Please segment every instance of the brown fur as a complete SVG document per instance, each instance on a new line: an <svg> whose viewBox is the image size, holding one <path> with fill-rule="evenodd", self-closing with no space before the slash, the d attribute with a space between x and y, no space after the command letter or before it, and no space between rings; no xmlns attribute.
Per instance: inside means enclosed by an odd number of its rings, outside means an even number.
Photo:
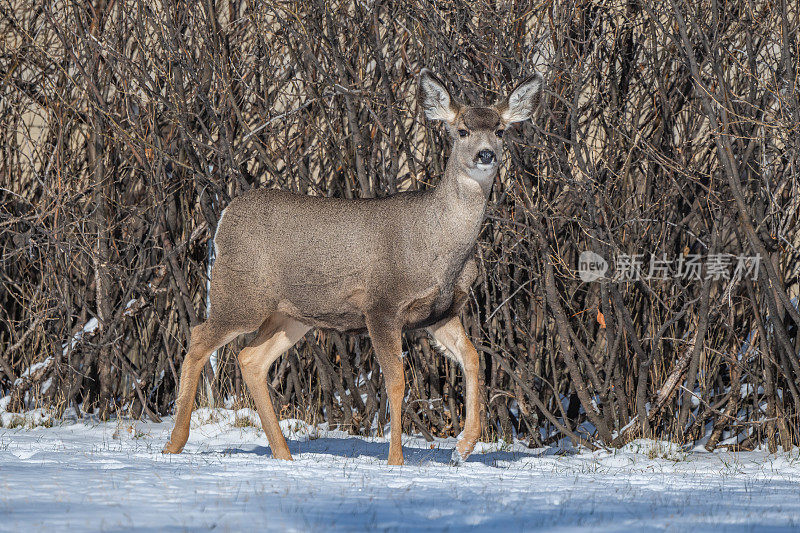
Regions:
<svg viewBox="0 0 800 533"><path fill-rule="evenodd" d="M494 108L477 107L473 108L469 108L463 113L462 118L464 126L470 130L481 130L494 131L498 129L501 123L499 114Z"/></svg>
<svg viewBox="0 0 800 533"><path fill-rule="evenodd" d="M467 419L464 435L457 448L461 458L469 454L480 434L477 383L477 355L457 318L478 272L472 256L497 166L480 168L476 154L483 150L495 151L499 160L502 146L495 130L502 124L501 114L494 108L466 108L454 102L438 80L424 71L421 77L423 106L429 116L450 118L448 125L455 142L443 179L436 189L398 194L380 199L348 200L304 196L278 190L255 189L233 200L224 212L215 237L217 259L212 271L210 315L205 323L193 329L190 348L182 368L175 426L165 453L180 453L188 437L190 417L199 374L211 352L243 333L259 330L258 336L239 356L243 376L252 394L275 458L291 459L266 389L267 370L274 360L313 327L334 329L345 332L368 332L385 379L389 400L392 431L389 464L403 464L399 430L404 384L401 356L403 330L427 328L444 350L464 367L467 386ZM461 122L470 134L463 138L456 132Z"/></svg>

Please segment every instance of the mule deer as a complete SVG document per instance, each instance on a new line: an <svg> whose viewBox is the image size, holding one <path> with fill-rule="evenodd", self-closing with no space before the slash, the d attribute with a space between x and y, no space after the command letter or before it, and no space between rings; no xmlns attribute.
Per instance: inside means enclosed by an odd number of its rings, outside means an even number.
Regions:
<svg viewBox="0 0 800 533"><path fill-rule="evenodd" d="M543 85L538 73L524 81L505 100L490 107L467 107L456 102L439 79L424 68L419 77L419 98L426 117L444 122L452 138L452 151L439 186L420 192L405 192L378 199L347 200L306 196L278 190L254 190L234 199L223 212L214 241L217 252L210 289L210 311L207 321L192 329L190 347L182 366L175 426L163 453L179 453L186 443L199 375L211 353L242 334L258 330L257 336L238 356L242 375L253 398L274 458L292 460L266 387L269 365L314 327L369 334L384 378L389 403L391 431L388 464L402 465L401 412L405 386L401 355L403 331L426 328L438 348L464 368L466 388L466 423L452 456L455 463L470 455L480 434L477 354L458 317L478 272L472 256L501 154L503 128L531 117Z"/></svg>

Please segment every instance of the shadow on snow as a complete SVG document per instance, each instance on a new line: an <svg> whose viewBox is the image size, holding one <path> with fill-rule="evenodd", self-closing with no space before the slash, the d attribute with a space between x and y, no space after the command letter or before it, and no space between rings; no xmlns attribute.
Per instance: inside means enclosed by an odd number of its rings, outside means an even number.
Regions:
<svg viewBox="0 0 800 533"><path fill-rule="evenodd" d="M290 450L293 456L304 454L324 454L346 458L369 457L386 460L389 446L388 442L372 442L354 437L348 438L319 438L306 441L286 440ZM466 463L481 463L488 466L497 467L500 462L504 463L517 461L521 459L546 455L553 455L559 452L556 448L549 448L543 451L529 453L506 451L495 451L484 453L474 453L467 458ZM406 464L415 465L430 463L449 464L453 448L421 448L404 445L403 450ZM272 456L269 446L246 446L206 451L201 453L243 454L252 454L260 456Z"/></svg>

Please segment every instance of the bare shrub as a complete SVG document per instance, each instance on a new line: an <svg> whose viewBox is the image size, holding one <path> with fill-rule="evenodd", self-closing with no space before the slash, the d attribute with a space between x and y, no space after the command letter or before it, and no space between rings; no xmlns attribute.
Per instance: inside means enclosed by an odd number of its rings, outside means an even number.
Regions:
<svg viewBox="0 0 800 533"><path fill-rule="evenodd" d="M515 128L480 243L481 276L472 293L466 325L482 356L486 437L519 435L538 445L566 436L615 446L640 435L746 447L798 445L800 318L798 311L798 123L798 6L792 2L628 2L330 2L96 0L92 2L0 0L0 388L12 410L40 404L156 418L170 412L190 327L204 317L211 240L221 211L233 197L257 185L346 198L377 196L435 185L444 168L447 140L441 127L424 125L415 103L415 76L424 65L434 70L466 101L491 100L536 68L550 85L536 123ZM380 375L365 339L326 332L310 334L272 368L271 388L283 414L365 433L388 420ZM407 335L408 430L430 435L457 435L462 424L460 371L433 353L426 337ZM690 256L761 256L759 274L738 279L647 279L585 283L576 275L579 253L591 249L613 263L621 255L640 254L646 270L653 259L683 260ZM247 404L231 345L206 370L205 400L212 405L228 397Z"/></svg>

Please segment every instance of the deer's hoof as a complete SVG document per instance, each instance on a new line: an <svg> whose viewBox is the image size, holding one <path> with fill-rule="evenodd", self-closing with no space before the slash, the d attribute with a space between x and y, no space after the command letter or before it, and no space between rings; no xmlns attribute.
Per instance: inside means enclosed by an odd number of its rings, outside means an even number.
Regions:
<svg viewBox="0 0 800 533"><path fill-rule="evenodd" d="M404 458L402 454L392 454L390 453L388 460L388 465L393 466L402 466L404 463Z"/></svg>
<svg viewBox="0 0 800 533"><path fill-rule="evenodd" d="M285 453L273 453L273 458L275 459L289 461L293 461L293 457L291 455L287 450Z"/></svg>
<svg viewBox="0 0 800 533"><path fill-rule="evenodd" d="M465 462L465 457L461 454L457 448L454 448L449 462L450 466L460 466Z"/></svg>
<svg viewBox="0 0 800 533"><path fill-rule="evenodd" d="M171 441L166 444L162 450L161 454L178 454L182 452L183 446L177 446L173 445Z"/></svg>

